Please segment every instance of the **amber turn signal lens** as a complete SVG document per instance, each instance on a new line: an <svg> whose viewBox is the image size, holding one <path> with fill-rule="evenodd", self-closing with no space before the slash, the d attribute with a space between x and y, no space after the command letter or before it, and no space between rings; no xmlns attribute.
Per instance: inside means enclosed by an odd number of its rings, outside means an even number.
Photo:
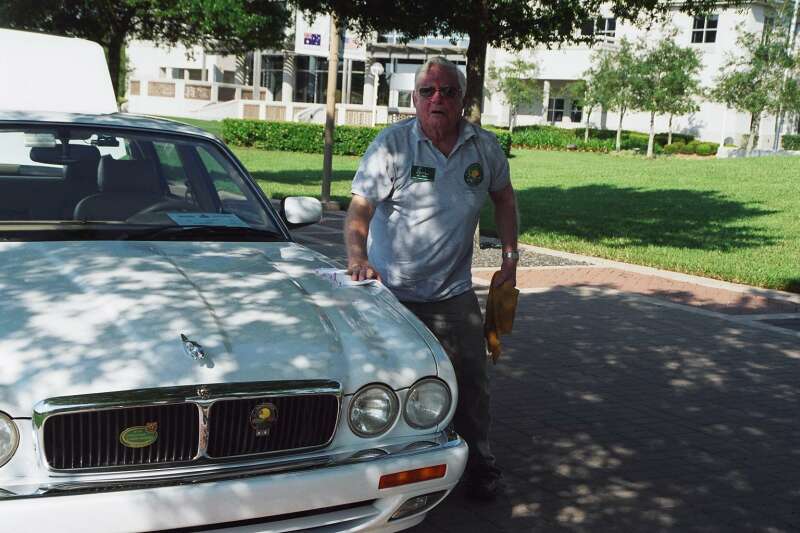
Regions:
<svg viewBox="0 0 800 533"><path fill-rule="evenodd" d="M439 465L412 470L395 473L381 476L379 483L379 489L384 489L444 477L446 473L446 464Z"/></svg>

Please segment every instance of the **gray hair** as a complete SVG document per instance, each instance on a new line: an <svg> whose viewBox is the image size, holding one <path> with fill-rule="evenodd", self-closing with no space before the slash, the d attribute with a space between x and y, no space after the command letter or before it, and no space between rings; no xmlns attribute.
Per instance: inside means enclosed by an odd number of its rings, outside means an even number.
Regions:
<svg viewBox="0 0 800 533"><path fill-rule="evenodd" d="M465 94L467 82L465 74L461 71L455 63L442 56L435 56L428 59L417 71L415 77L415 91L419 86L419 82L421 78L425 76L432 66L437 66L450 71L456 76L462 96Z"/></svg>

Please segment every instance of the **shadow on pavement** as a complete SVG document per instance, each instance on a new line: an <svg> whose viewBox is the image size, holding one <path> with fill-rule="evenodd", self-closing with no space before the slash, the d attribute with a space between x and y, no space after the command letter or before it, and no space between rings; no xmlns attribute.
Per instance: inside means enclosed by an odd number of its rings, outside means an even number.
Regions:
<svg viewBox="0 0 800 533"><path fill-rule="evenodd" d="M724 320L661 306L594 288L572 288L522 294L514 334L504 338L505 355L493 370L493 447L505 474L505 493L495 504L479 505L464 499L457 488L414 532L522 531L625 532L680 531L797 531L800 526L800 351L797 338Z"/></svg>

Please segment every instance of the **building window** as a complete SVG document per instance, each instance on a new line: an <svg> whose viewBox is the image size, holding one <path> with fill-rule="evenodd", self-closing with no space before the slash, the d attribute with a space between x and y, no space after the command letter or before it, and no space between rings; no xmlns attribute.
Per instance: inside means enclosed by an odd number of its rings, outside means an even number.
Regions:
<svg viewBox="0 0 800 533"><path fill-rule="evenodd" d="M570 118L573 123L580 123L582 120L582 106L579 100L573 100L571 106L570 114Z"/></svg>
<svg viewBox="0 0 800 533"><path fill-rule="evenodd" d="M564 108L564 98L549 98L548 104L547 117L547 122L560 122L563 120Z"/></svg>
<svg viewBox="0 0 800 533"><path fill-rule="evenodd" d="M412 107L412 95L413 91L403 90L398 90L398 107Z"/></svg>
<svg viewBox="0 0 800 533"><path fill-rule="evenodd" d="M325 103L326 99L328 64L328 59L312 56L296 56L295 61L295 86L294 101L306 103ZM336 101L341 102L342 90L343 62L340 62L338 69Z"/></svg>
<svg viewBox="0 0 800 533"><path fill-rule="evenodd" d="M171 68L171 79L180 80L205 81L205 71L202 69L176 68ZM161 68L162 72L166 72L166 68Z"/></svg>
<svg viewBox="0 0 800 533"><path fill-rule="evenodd" d="M226 71L222 71L221 80L217 80L223 83L227 83L232 84L236 83L236 71L224 70Z"/></svg>
<svg viewBox="0 0 800 533"><path fill-rule="evenodd" d="M279 55L262 55L260 84L270 92L272 101L281 101L282 97L283 61L283 57Z"/></svg>
<svg viewBox="0 0 800 533"><path fill-rule="evenodd" d="M349 103L354 104L363 104L364 102L365 65L365 61L352 61L351 65L350 88L350 92Z"/></svg>
<svg viewBox="0 0 800 533"><path fill-rule="evenodd" d="M713 43L716 41L716 37L718 24L718 15L709 15L705 16L694 17L691 41L693 43Z"/></svg>
<svg viewBox="0 0 800 533"><path fill-rule="evenodd" d="M377 101L377 105L388 106L389 102L389 94L390 92L386 74L389 73L389 69L391 68L391 64L387 61L380 61L384 68L385 74L378 77Z"/></svg>
<svg viewBox="0 0 800 533"><path fill-rule="evenodd" d="M589 36L595 35L598 40L613 41L615 37L616 25L616 18L612 17L599 17L596 19L584 24L581 28L581 34Z"/></svg>

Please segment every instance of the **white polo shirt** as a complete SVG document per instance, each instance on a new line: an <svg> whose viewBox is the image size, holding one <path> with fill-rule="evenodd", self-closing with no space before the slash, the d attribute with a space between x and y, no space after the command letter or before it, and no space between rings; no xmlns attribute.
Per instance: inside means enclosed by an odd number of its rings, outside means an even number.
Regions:
<svg viewBox="0 0 800 533"><path fill-rule="evenodd" d="M439 301L459 295L471 288L471 262L473 238L481 209L490 191L499 191L510 183L508 162L494 134L461 119L459 137L450 155L445 157L423 133L415 117L410 118L383 130L371 144L362 159L352 184L351 192L365 198L376 207L370 226L367 247L369 261L379 272L384 282L401 301L426 302Z"/></svg>

